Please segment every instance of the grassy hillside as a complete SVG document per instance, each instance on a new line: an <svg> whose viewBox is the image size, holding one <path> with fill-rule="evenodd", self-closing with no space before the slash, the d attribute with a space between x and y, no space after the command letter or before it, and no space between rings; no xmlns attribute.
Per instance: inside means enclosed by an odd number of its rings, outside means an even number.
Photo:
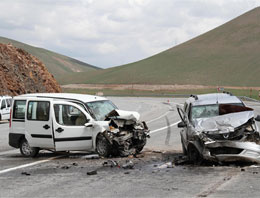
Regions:
<svg viewBox="0 0 260 198"><path fill-rule="evenodd" d="M95 71L90 74L86 73L73 74L61 82L64 84L75 83L120 83L165 84L190 84L213 85L248 86L260 86L260 27L259 23L260 19L260 8L256 8L248 12L221 26L189 41L146 59L133 63L104 70Z"/></svg>
<svg viewBox="0 0 260 198"><path fill-rule="evenodd" d="M9 43L13 44L15 47L24 49L25 50L35 56L43 62L46 66L49 72L53 74L55 78L59 81L69 74L79 72L85 72L94 71L98 69L100 69L96 67L77 60L57 53L41 48L34 47L20 42L2 37L0 37L0 43L8 44Z"/></svg>

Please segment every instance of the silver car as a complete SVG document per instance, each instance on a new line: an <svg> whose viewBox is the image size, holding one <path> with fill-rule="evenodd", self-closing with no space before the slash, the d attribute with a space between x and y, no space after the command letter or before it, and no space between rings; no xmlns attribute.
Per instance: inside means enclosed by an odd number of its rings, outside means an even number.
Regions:
<svg viewBox="0 0 260 198"><path fill-rule="evenodd" d="M189 160L196 163L202 160L206 160L218 162L243 161L247 161L260 163L260 139L258 127L255 123L255 120L259 121L259 117L254 118L254 114L253 109L246 107L244 103L237 97L229 93L217 93L213 94L191 95L187 100L183 106L177 105L178 112L181 118L181 122L177 126L182 129L180 132L182 145L184 154L187 155Z"/></svg>

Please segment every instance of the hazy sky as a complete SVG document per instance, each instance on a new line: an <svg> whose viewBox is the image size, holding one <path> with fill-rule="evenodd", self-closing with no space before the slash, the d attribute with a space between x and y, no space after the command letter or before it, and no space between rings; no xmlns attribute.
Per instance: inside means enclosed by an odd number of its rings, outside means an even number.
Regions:
<svg viewBox="0 0 260 198"><path fill-rule="evenodd" d="M133 62L153 55L186 41L212 29L260 5L260 0L0 0L0 36L11 38L34 46L41 47L78 59L87 63L105 68Z"/></svg>

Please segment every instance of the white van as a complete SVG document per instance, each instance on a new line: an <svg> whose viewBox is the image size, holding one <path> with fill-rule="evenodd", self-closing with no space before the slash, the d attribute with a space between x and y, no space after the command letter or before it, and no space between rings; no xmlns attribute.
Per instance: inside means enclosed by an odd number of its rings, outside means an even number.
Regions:
<svg viewBox="0 0 260 198"><path fill-rule="evenodd" d="M77 151L82 150L91 151L95 151L102 156L109 156L115 154L124 155L128 155L134 152L140 152L146 143L146 138L149 132L145 122L138 122L140 115L136 112L131 112L119 110L111 101L105 98L96 96L77 94L53 93L48 93L44 94L27 94L14 97L13 101L13 105L10 122L9 145L16 148L20 148L21 155L33 157L37 155L40 149L45 149L53 151Z"/></svg>
<svg viewBox="0 0 260 198"><path fill-rule="evenodd" d="M0 102L1 106L0 111L0 121L3 120L9 120L10 116L10 111L12 103L12 97L10 96L0 96Z"/></svg>

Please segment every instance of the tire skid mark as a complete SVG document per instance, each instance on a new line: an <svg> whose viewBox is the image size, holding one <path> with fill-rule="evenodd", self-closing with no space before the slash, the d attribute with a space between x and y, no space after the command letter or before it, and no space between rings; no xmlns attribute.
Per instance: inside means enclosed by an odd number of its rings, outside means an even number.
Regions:
<svg viewBox="0 0 260 198"><path fill-rule="evenodd" d="M232 170L232 173L231 171L227 172L226 176L223 178L214 183L215 184L210 185L204 190L195 196L198 197L207 197L212 194L214 194L217 190L217 189L231 180L232 178L240 173L240 171L236 170Z"/></svg>

